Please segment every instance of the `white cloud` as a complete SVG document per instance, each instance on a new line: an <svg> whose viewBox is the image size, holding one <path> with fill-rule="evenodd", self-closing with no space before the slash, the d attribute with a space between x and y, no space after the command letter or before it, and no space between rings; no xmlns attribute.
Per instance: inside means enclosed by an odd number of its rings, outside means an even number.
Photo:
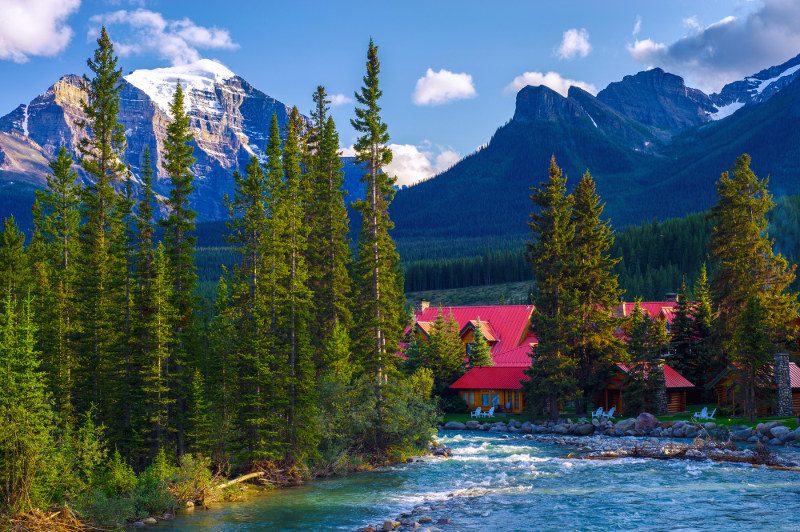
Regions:
<svg viewBox="0 0 800 532"><path fill-rule="evenodd" d="M435 147L428 141L423 141L422 145L402 144L389 144L393 154L393 161L384 169L388 174L397 178L396 186L409 186L431 177L450 168L460 160L460 155L455 151L449 148L440 146ZM346 157L355 157L355 150L351 147L342 148L342 155Z"/></svg>
<svg viewBox="0 0 800 532"><path fill-rule="evenodd" d="M642 20L640 15L636 15L636 20L632 34L634 37L638 35L641 29Z"/></svg>
<svg viewBox="0 0 800 532"><path fill-rule="evenodd" d="M428 68L425 76L417 80L412 99L416 105L437 105L460 99L473 98L477 96L473 83L471 75L464 73L455 73L442 69L436 72Z"/></svg>
<svg viewBox="0 0 800 532"><path fill-rule="evenodd" d="M579 29L574 28L566 31L563 34L561 43L554 53L561 59L571 59L577 55L584 58L588 55L592 48L589 42L589 36L588 31L584 28Z"/></svg>
<svg viewBox="0 0 800 532"><path fill-rule="evenodd" d="M136 54L152 53L174 65L180 65L195 62L202 58L199 49L235 49L239 46L232 41L228 30L213 27L209 28L197 25L188 18L177 20L167 20L159 13L144 9L139 9L132 11L122 10L90 17L89 37L99 34L99 26L104 25L108 28L117 26L118 30L109 30L117 53L123 57Z"/></svg>
<svg viewBox="0 0 800 532"><path fill-rule="evenodd" d="M592 84L575 80L564 78L559 74L551 71L544 74L540 72L526 72L521 75L516 77L509 85L505 87L504 92L509 93L515 93L529 85L535 86L544 85L566 97L570 86L576 86L583 89L592 94L596 94L598 89Z"/></svg>
<svg viewBox="0 0 800 532"><path fill-rule="evenodd" d="M683 21L684 26L690 29L695 29L700 27L700 24L697 17L694 15L691 16L683 19L682 23Z"/></svg>
<svg viewBox="0 0 800 532"><path fill-rule="evenodd" d="M697 20L683 22L688 25L691 33L670 44L655 43L649 39L628 45L628 50L636 61L651 66L659 66L671 72L684 76L688 84L710 92L720 89L723 84L755 73L767 67L782 63L796 55L800 49L800 3L795 0L763 0L754 10L740 17L727 16L712 24L703 27ZM696 28L690 25L697 21Z"/></svg>
<svg viewBox="0 0 800 532"><path fill-rule="evenodd" d="M3 0L0 6L0 59L23 63L27 62L30 56L53 56L64 50L73 35L73 31L66 23L66 19L80 7L80 0Z"/></svg>
<svg viewBox="0 0 800 532"><path fill-rule="evenodd" d="M331 106L338 106L347 104L353 102L353 99L345 95L340 93L340 94L329 95L330 101Z"/></svg>
<svg viewBox="0 0 800 532"><path fill-rule="evenodd" d="M637 40L632 44L628 44L627 48L632 57L639 63L647 62L648 58L652 57L667 49L666 45L662 43L657 43L648 38L643 40Z"/></svg>

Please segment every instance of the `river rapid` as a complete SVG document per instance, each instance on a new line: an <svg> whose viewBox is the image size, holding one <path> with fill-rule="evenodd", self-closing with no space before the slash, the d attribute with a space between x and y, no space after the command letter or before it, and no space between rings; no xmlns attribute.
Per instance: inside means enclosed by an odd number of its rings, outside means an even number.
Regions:
<svg viewBox="0 0 800 532"><path fill-rule="evenodd" d="M617 530L800 530L800 472L774 470L745 464L630 458L596 461L558 458L577 449L542 441L504 438L502 434L448 431L439 433L439 440L453 449L452 458L423 458L423 461L345 477L312 482L300 487L276 490L240 503L225 503L207 510L197 510L148 528L161 531L200 531L353 530L369 525L380 525L387 519L401 519L412 522L424 515L432 518L434 524L426 526L444 531ZM798 452L778 451L791 459L800 459ZM450 519L449 524L436 524L438 519Z"/></svg>

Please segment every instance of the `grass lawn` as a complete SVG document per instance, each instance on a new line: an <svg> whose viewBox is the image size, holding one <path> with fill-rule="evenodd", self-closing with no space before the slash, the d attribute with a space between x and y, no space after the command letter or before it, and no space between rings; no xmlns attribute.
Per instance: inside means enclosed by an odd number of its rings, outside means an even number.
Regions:
<svg viewBox="0 0 800 532"><path fill-rule="evenodd" d="M711 420L718 425L733 426L745 425L751 427L755 427L758 423L776 421L780 421L786 426L793 429L797 426L796 417L772 417L756 418L754 422L750 422L744 418L739 417L721 418L715 414L715 419ZM709 413L717 407L717 404L702 404L698 405L689 405L687 412L670 415L657 416L660 421L676 421L681 420L690 421L693 415L706 407ZM531 419L527 414L520 415L518 414L502 414L491 418L479 418L478 420L482 422L491 422L515 420L523 421ZM476 418L472 418L469 413L447 413L443 415L442 422L456 421L463 423ZM566 418L571 418L574 420L580 417L585 417L590 420L590 414L583 416L578 416L573 412L566 412L561 415ZM616 420L627 418L628 416L622 416ZM539 419L547 419L543 417Z"/></svg>

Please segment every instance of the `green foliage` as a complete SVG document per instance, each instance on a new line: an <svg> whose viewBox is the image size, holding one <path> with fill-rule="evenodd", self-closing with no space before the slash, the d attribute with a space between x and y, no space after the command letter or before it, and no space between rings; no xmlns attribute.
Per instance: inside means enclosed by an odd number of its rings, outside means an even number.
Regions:
<svg viewBox="0 0 800 532"><path fill-rule="evenodd" d="M450 392L448 387L464 373L464 351L459 334L459 328L451 313L445 318L440 310L430 328L430 332L424 355L425 365L431 372L434 382L433 386L434 394L438 396Z"/></svg>
<svg viewBox="0 0 800 532"><path fill-rule="evenodd" d="M478 317L474 332L473 342L468 354L468 364L469 368L480 366L478 367L492 366L494 363L491 354L490 348L483 333L480 317Z"/></svg>
<svg viewBox="0 0 800 532"><path fill-rule="evenodd" d="M623 391L623 399L626 411L636 414L645 411L651 411L657 414L664 413L666 408L665 388L662 356L668 347L668 340L664 320L651 317L641 310L637 301L626 325L626 332L628 339L626 347L628 371L625 389Z"/></svg>
<svg viewBox="0 0 800 532"><path fill-rule="evenodd" d="M773 344L770 337L768 311L764 304L757 295L753 294L748 299L739 317L733 339L731 354L731 362L740 368L741 381L738 386L739 390L745 393L745 413L751 422L755 419L757 412L757 406L759 399L765 398L773 384L772 354L773 350Z"/></svg>

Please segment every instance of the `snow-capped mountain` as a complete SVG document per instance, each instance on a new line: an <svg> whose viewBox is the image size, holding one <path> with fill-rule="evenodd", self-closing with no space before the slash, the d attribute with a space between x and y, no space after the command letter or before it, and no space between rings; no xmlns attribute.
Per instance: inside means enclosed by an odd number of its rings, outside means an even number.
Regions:
<svg viewBox="0 0 800 532"><path fill-rule="evenodd" d="M222 196L233 191L232 171L244 167L253 155L263 158L271 116L275 113L281 126L285 124L290 108L255 88L218 62L206 59L184 66L135 71L125 76L121 89L119 121L123 125L127 139L126 162L130 164L135 178L139 175L144 147L148 146L154 157L161 152L168 124L172 118L169 109L178 79L184 88L186 107L193 135L194 156L197 160L192 169L197 190L192 203L200 219L218 219L226 216L222 209ZM0 119L0 182L27 183L36 187L44 186L49 163L62 145L67 146L77 161L77 145L84 132L74 124L83 117L80 102L85 97L79 76L69 75L63 77L45 92ZM169 181L157 159L156 192L168 194Z"/></svg>

